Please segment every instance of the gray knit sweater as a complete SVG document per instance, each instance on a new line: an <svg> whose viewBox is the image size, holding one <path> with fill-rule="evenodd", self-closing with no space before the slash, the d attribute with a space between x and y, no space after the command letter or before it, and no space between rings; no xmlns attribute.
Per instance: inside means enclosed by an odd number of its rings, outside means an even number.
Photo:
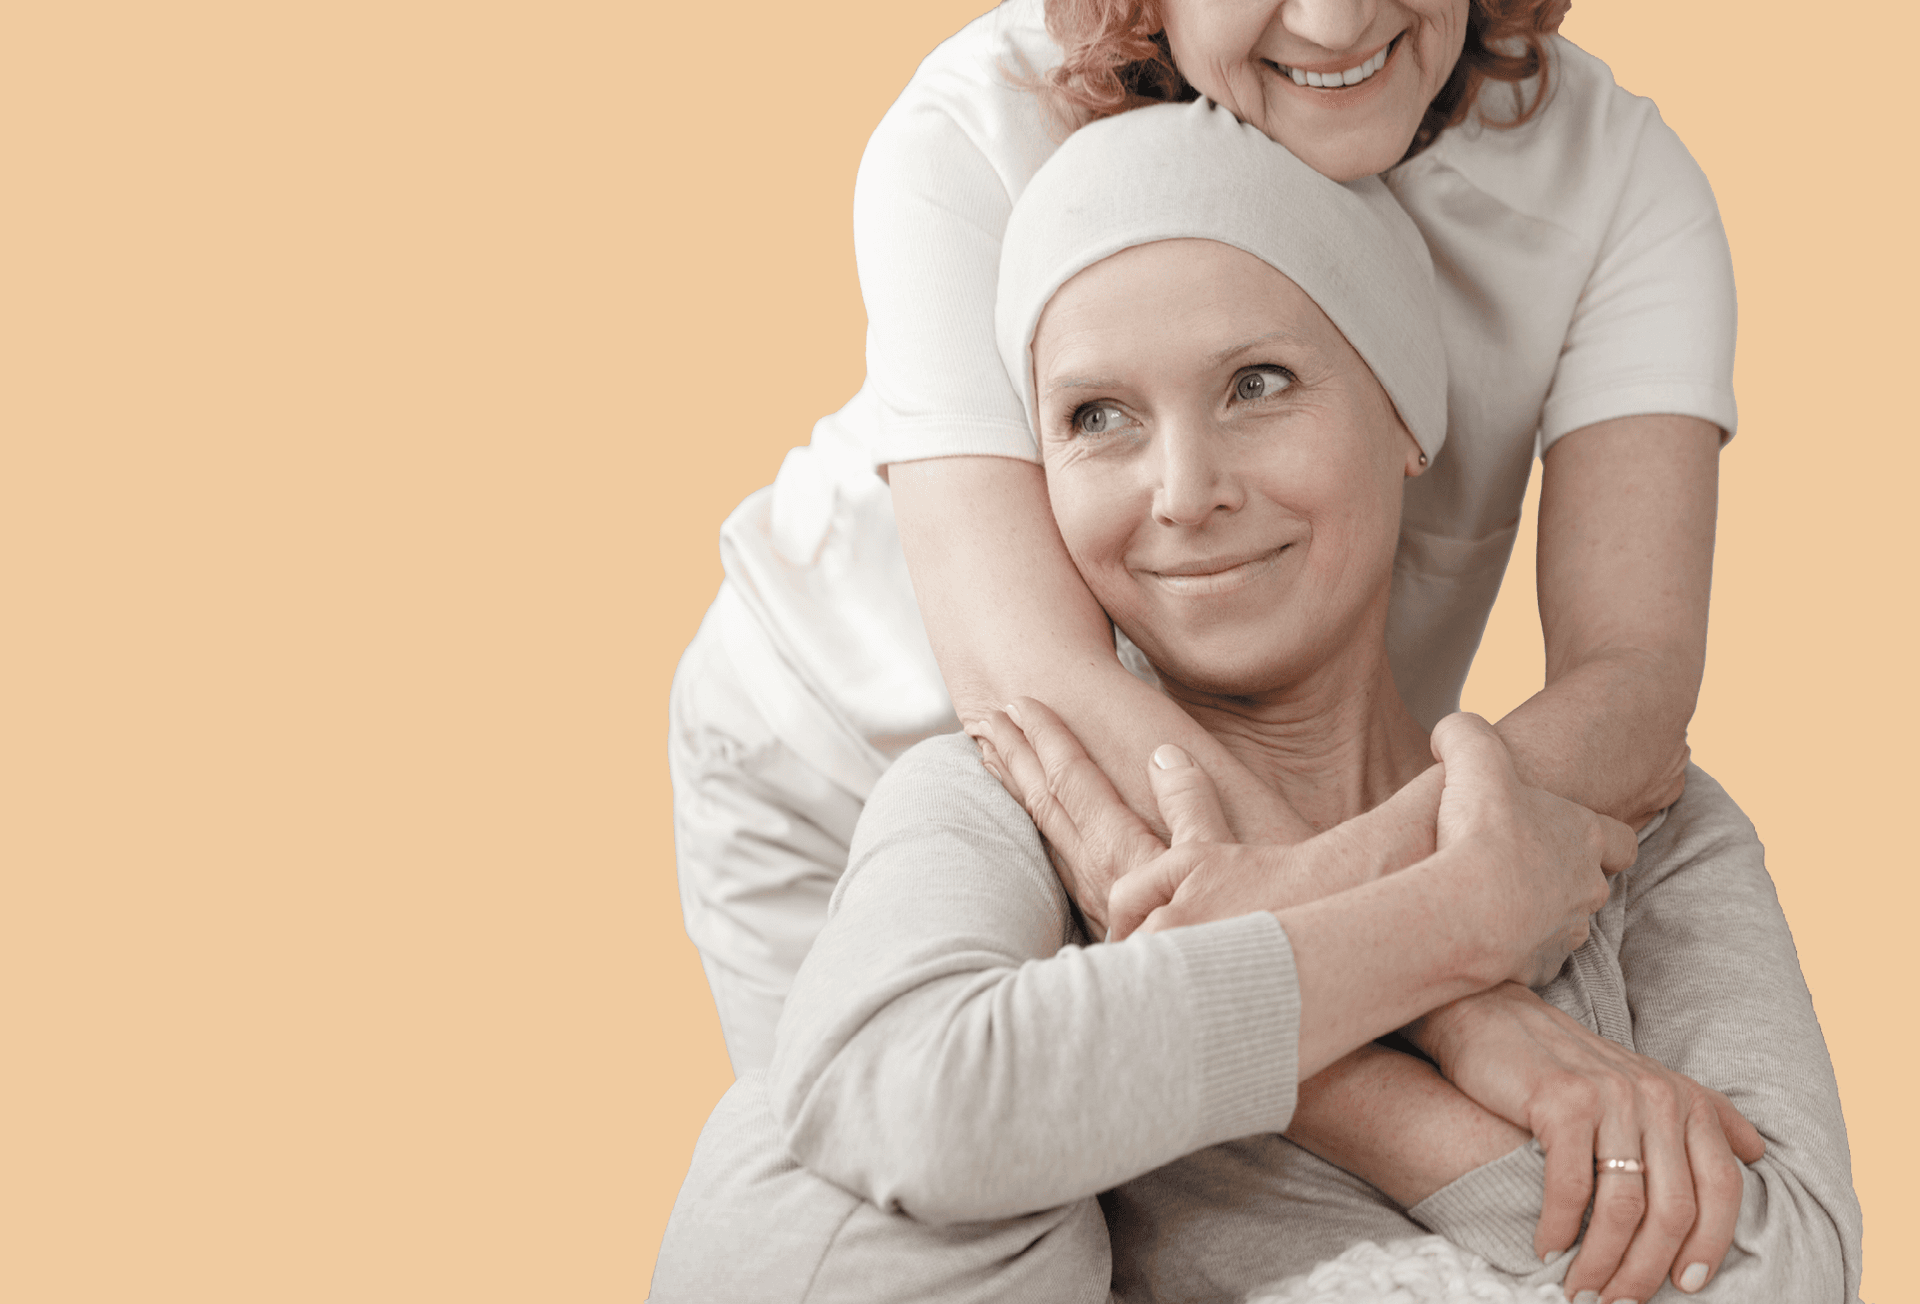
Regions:
<svg viewBox="0 0 1920 1304"><path fill-rule="evenodd" d="M653 1299L1086 1299L1159 1300L1235 1300L1354 1244L1439 1232L1519 1277L1558 1280L1569 1256L1542 1265L1530 1252L1545 1164L1533 1144L1468 1174L1404 1214L1368 1185L1279 1138L1295 1104L1297 989L1286 935L1269 913L1089 947L1031 823L957 735L927 741L906 754L873 791L824 929L787 1002L772 1072L736 1083L708 1123L662 1247ZM1692 768L1685 797L1643 836L1638 865L1619 878L1588 943L1541 994L1591 1028L1726 1093L1767 1139L1768 1155L1749 1169L1734 1246L1703 1300L1856 1301L1862 1236L1836 1082L1753 828L1709 775Z"/></svg>

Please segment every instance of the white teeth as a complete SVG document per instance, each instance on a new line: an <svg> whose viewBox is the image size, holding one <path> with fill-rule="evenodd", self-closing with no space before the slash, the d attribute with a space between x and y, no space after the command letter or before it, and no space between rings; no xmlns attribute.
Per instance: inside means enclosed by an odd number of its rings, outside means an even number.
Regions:
<svg viewBox="0 0 1920 1304"><path fill-rule="evenodd" d="M1384 66L1392 47L1390 43L1373 56L1356 67L1340 72L1319 73L1303 71L1281 65L1274 65L1297 85L1321 88L1352 86L1367 80Z"/></svg>

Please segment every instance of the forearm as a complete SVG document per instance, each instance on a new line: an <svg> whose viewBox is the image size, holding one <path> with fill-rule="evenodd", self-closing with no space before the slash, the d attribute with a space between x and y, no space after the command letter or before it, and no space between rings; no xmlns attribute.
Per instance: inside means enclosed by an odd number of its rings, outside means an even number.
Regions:
<svg viewBox="0 0 1920 1304"><path fill-rule="evenodd" d="M1214 777L1230 824L1243 842L1293 842L1312 830L1179 706L1126 671L1115 654L1110 623L1072 563L1054 525L1040 466L1006 457L957 457L893 464L889 472L901 540L923 619L959 716L965 722L1024 695L1039 699L1060 715L1132 809L1160 827L1145 772L1152 751L1164 742L1179 745Z"/></svg>
<svg viewBox="0 0 1920 1304"><path fill-rule="evenodd" d="M1423 1060L1370 1043L1300 1084L1298 1101L1286 1136L1295 1143L1374 1186L1403 1208L1411 1207L1475 1169L1507 1155L1529 1139L1527 1133L1475 1104Z"/></svg>
<svg viewBox="0 0 1920 1304"><path fill-rule="evenodd" d="M1539 520L1538 594L1546 657L1546 687L1498 724L1524 780L1637 826L1680 795L1687 756L1686 727L1693 713L1704 664L1717 498L1719 429L1696 418L1654 415L1608 421L1570 433L1553 444L1544 458Z"/></svg>
<svg viewBox="0 0 1920 1304"><path fill-rule="evenodd" d="M1263 907L1278 911L1318 901L1369 884L1432 856L1435 851L1435 820L1444 783L1443 768L1435 765L1416 778L1386 803L1292 846L1248 848L1244 851L1272 863L1262 895Z"/></svg>
<svg viewBox="0 0 1920 1304"><path fill-rule="evenodd" d="M1286 936L1270 916L1256 914L1112 946L1073 947L1068 904L1028 818L976 761L970 744L936 738L902 759L877 787L861 823L834 913L801 968L782 1020L768 1087L787 1151L811 1171L873 1203L932 1223L1002 1217L1081 1199L1216 1141L1285 1127L1293 1104L1298 1006Z"/></svg>
<svg viewBox="0 0 1920 1304"><path fill-rule="evenodd" d="M1436 764L1407 784L1388 801L1287 850L1288 857L1299 879L1300 902L1317 899L1379 879L1431 856L1435 850L1435 825L1445 777L1443 768Z"/></svg>
<svg viewBox="0 0 1920 1304"><path fill-rule="evenodd" d="M1489 931L1481 926L1471 892L1472 867L1461 851L1442 851L1421 864L1353 889L1276 912L1290 940L1302 1011L1298 1056L1302 1080L1320 1072L1353 1049L1404 1026L1426 1012L1500 983L1513 958L1491 953Z"/></svg>
<svg viewBox="0 0 1920 1304"><path fill-rule="evenodd" d="M1416 870L1278 917L1261 912L1102 946L1058 948L1065 898L1047 908L974 837L956 841L937 830L855 861L837 913L807 959L790 1000L773 1069L773 1095L786 1149L811 1170L872 1202L933 1223L1001 1217L1094 1194L1212 1143L1289 1126L1305 1056L1316 1072L1418 1009L1483 983L1455 963L1463 948L1444 920L1457 886ZM1398 1088L1447 1107L1460 1127L1444 1132L1429 1120L1417 1130L1431 1148L1409 1180L1392 1178L1394 1155L1383 1154L1360 1174L1414 1200L1493 1155L1514 1137L1430 1073ZM1382 1108L1364 1127L1419 1112L1406 1100L1400 1113ZM1045 863L1036 844L1016 853L1039 874ZM1365 1140L1349 1126L1347 1146L1356 1157ZM1390 946L1384 932L1420 939Z"/></svg>
<svg viewBox="0 0 1920 1304"><path fill-rule="evenodd" d="M857 991L813 1037L813 1054L774 1063L774 1097L786 1147L805 1167L882 1208L898 1208L921 1222L944 1223L1008 1217L1085 1198L1207 1146L1286 1125L1292 1106L1294 1007L1284 941L1269 919L1248 918L1045 956L984 953L975 938L957 938L935 963L901 964L877 984L850 978Z"/></svg>
<svg viewBox="0 0 1920 1304"><path fill-rule="evenodd" d="M1689 655L1626 647L1594 650L1497 723L1496 728L1511 751L1518 774L1526 782L1638 827L1681 795L1689 753L1685 732L1697 699L1699 664Z"/></svg>

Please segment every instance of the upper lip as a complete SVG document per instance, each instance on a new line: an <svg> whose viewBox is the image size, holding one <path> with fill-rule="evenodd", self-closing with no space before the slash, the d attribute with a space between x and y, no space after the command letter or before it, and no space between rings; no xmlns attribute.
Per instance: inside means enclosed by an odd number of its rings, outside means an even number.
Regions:
<svg viewBox="0 0 1920 1304"><path fill-rule="evenodd" d="M1156 564L1145 568L1152 574L1174 577L1189 577L1211 575L1230 570L1270 556L1288 545L1283 544L1253 551L1208 558L1199 558L1164 564Z"/></svg>
<svg viewBox="0 0 1920 1304"><path fill-rule="evenodd" d="M1343 55L1336 59L1325 59L1314 62L1290 62L1268 58L1268 62L1281 69L1290 69L1321 74L1343 72L1361 65L1397 40L1402 33L1397 33L1392 37L1359 55Z"/></svg>

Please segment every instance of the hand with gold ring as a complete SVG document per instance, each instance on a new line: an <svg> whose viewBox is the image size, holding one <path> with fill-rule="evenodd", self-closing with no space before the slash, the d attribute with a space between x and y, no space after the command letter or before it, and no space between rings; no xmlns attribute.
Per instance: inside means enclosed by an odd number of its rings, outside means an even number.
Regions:
<svg viewBox="0 0 1920 1304"><path fill-rule="evenodd" d="M1743 1191L1741 1161L1754 1162L1766 1151L1761 1137L1724 1096L1596 1034L1518 984L1507 984L1432 1013L1407 1030L1455 1085L1483 1108L1532 1133L1547 1155L1542 1211L1533 1248L1543 1258L1573 1245L1589 1200L1593 1209L1585 1237L1562 1285L1569 1298L1645 1301L1669 1278L1682 1292L1693 1293L1713 1279L1731 1243Z"/></svg>

